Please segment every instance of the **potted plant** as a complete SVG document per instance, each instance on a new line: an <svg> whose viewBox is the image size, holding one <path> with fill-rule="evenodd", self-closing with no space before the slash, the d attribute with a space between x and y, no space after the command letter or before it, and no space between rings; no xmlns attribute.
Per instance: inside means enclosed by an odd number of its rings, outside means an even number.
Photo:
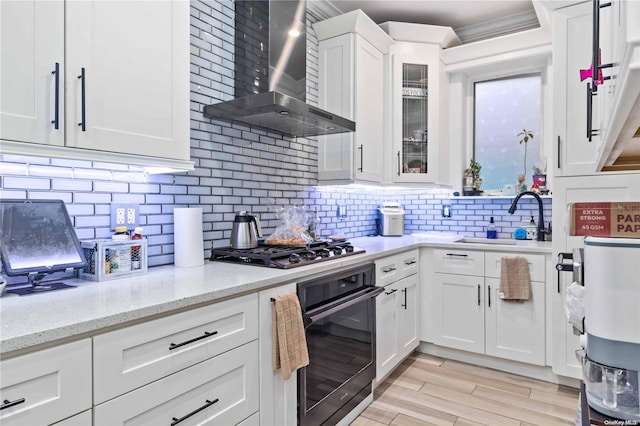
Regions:
<svg viewBox="0 0 640 426"><path fill-rule="evenodd" d="M547 184L546 177L546 171L541 168L537 166L533 166L533 184L532 189L538 189L542 191L546 189Z"/></svg>
<svg viewBox="0 0 640 426"><path fill-rule="evenodd" d="M465 191L480 191L480 187L482 183L482 179L480 176L481 165L473 159L471 159L469 167L465 171Z"/></svg>
<svg viewBox="0 0 640 426"><path fill-rule="evenodd" d="M533 139L533 132L525 129L523 129L522 132L518 133L517 136L522 138L519 140L519 144L524 144L524 159L523 174L526 175L526 164L527 148L527 144L529 140Z"/></svg>

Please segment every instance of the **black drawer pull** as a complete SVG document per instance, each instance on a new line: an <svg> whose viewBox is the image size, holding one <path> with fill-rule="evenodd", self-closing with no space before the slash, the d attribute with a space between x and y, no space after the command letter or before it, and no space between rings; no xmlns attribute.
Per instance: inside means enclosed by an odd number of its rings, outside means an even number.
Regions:
<svg viewBox="0 0 640 426"><path fill-rule="evenodd" d="M218 402L219 400L217 397L214 401L206 400L206 403L202 406L184 416L180 418L173 417L172 420L173 420L170 425L174 426L194 415L201 411Z"/></svg>
<svg viewBox="0 0 640 426"><path fill-rule="evenodd" d="M491 287L492 286L488 285L488 307L491 307Z"/></svg>
<svg viewBox="0 0 640 426"><path fill-rule="evenodd" d="M211 332L207 332L205 331L204 335L191 339L187 341L176 344L172 343L170 345L169 350L172 350L189 344L206 338L210 336L216 335L218 333L217 331Z"/></svg>
<svg viewBox="0 0 640 426"><path fill-rule="evenodd" d="M477 289L477 301L479 307L481 303L481 288L480 284L478 284Z"/></svg>
<svg viewBox="0 0 640 426"><path fill-rule="evenodd" d="M450 253L445 254L448 256L461 257L468 257L468 255L466 254L460 254Z"/></svg>
<svg viewBox="0 0 640 426"><path fill-rule="evenodd" d="M382 271L383 273L387 273L395 271L398 268L394 267L386 267L388 268L383 268Z"/></svg>
<svg viewBox="0 0 640 426"><path fill-rule="evenodd" d="M398 290L396 289L392 289L391 291L387 292L385 292L385 295L390 295L396 292Z"/></svg>
<svg viewBox="0 0 640 426"><path fill-rule="evenodd" d="M6 399L4 400L2 405L0 406L0 410L3 410L7 408L21 404L25 402L25 398L21 398L14 401L10 401Z"/></svg>
<svg viewBox="0 0 640 426"><path fill-rule="evenodd" d="M402 290L404 293L404 304L401 305L406 311L407 307L407 288L405 288Z"/></svg>
<svg viewBox="0 0 640 426"><path fill-rule="evenodd" d="M409 260L404 262L406 266L412 265L418 262L415 260Z"/></svg>

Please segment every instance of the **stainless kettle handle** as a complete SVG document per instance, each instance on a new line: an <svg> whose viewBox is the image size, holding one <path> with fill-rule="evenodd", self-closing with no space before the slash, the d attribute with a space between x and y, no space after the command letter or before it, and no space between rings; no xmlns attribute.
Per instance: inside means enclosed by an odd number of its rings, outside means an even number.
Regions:
<svg viewBox="0 0 640 426"><path fill-rule="evenodd" d="M251 217L254 222L256 226L257 233L257 237L261 237L263 236L262 234L261 225L260 221L258 217L254 215L247 215Z"/></svg>

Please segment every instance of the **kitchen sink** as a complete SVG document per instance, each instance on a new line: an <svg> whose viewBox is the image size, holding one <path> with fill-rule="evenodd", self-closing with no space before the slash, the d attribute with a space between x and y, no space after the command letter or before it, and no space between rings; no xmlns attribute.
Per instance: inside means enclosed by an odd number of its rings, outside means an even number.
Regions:
<svg viewBox="0 0 640 426"><path fill-rule="evenodd" d="M456 242L463 243L489 244L496 245L516 245L516 240L510 239L492 239L482 238L464 237Z"/></svg>

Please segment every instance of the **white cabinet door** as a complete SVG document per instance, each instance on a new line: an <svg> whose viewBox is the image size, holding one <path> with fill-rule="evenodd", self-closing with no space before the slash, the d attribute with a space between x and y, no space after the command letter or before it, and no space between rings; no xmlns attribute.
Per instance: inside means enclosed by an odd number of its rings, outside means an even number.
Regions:
<svg viewBox="0 0 640 426"><path fill-rule="evenodd" d="M118 425L139 426L170 424L184 418L183 425L235 425L259 410L259 349L257 340L227 352L99 405L94 408L94 426L114 426Z"/></svg>
<svg viewBox="0 0 640 426"><path fill-rule="evenodd" d="M318 137L318 172L320 181L331 182L357 181L379 183L383 181L383 156L384 120L383 108L385 100L384 87L384 54L358 33L349 33L321 41L319 45L319 106L328 111L356 121L356 132Z"/></svg>
<svg viewBox="0 0 640 426"><path fill-rule="evenodd" d="M46 1L0 1L0 139L7 140L60 146L64 144L64 1ZM58 102L56 105L56 80L58 84ZM56 69L58 63L58 74L52 74ZM55 124L56 112L59 120Z"/></svg>
<svg viewBox="0 0 640 426"><path fill-rule="evenodd" d="M545 283L533 281L531 285L531 299L527 301L513 301L503 300L498 297L500 285L500 280L496 278L485 278L485 284L487 296L485 322L485 354L538 365L545 365Z"/></svg>
<svg viewBox="0 0 640 426"><path fill-rule="evenodd" d="M435 337L434 335L434 343L444 346L479 353L484 353L484 313L485 309L484 296L484 278L479 276L470 276L436 273L433 282L435 299L433 316Z"/></svg>
<svg viewBox="0 0 640 426"><path fill-rule="evenodd" d="M591 41L592 27L592 5L590 1L554 11L553 69L554 93L554 132L557 145L554 155L555 176L569 176L594 174L599 137L594 137L590 143L587 137L587 81L580 81L580 70L590 68L592 60L592 45ZM597 119L600 115L596 97L594 97L593 110L594 128L598 128L599 124Z"/></svg>
<svg viewBox="0 0 640 426"><path fill-rule="evenodd" d="M419 274L414 274L396 283L397 288L399 288L398 305L398 348L399 358L402 359L409 355L419 345L419 314L418 310L419 290Z"/></svg>
<svg viewBox="0 0 640 426"><path fill-rule="evenodd" d="M296 293L296 283L291 283L259 292L259 325L260 331L259 335L260 357L260 425L297 426L297 374L292 374L288 380L284 380L280 369L274 371L273 366L272 312L273 304L271 299L281 294L292 292Z"/></svg>
<svg viewBox="0 0 640 426"><path fill-rule="evenodd" d="M558 178L554 180L554 204L553 215L553 223L558 224L568 223L568 211L566 207L570 202L627 201L640 199L640 174L636 173L628 174L603 174L586 178L582 177ZM551 306L552 360L553 373L576 378L582 378L581 367L575 356L575 350L579 349L579 338L573 334L573 328L568 322L564 309L564 303L567 286L571 284L572 277L570 273L562 273L557 275L560 280L549 287L551 291L547 295L547 303ZM562 226L555 226L553 240L553 258L557 258L559 252L571 253L573 248L582 248L584 237L567 235Z"/></svg>
<svg viewBox="0 0 640 426"><path fill-rule="evenodd" d="M438 151L439 137L438 114L442 113L438 108L440 83L439 82L440 73L439 46L434 44L399 42L392 47L393 56L392 73L392 147L392 174L394 182L425 183L438 182Z"/></svg>
<svg viewBox="0 0 640 426"><path fill-rule="evenodd" d="M189 107L189 3L180 1L147 1L135 0L126 2L72 1L66 3L66 50L67 146L92 150L116 152L184 160L189 159ZM79 77L84 69L84 80Z"/></svg>
<svg viewBox="0 0 640 426"><path fill-rule="evenodd" d="M386 286L385 291L376 297L376 377L378 382L382 381L393 369L396 365L399 359L398 349L399 343L398 337L399 323L398 301L402 296L399 294L398 287L395 283Z"/></svg>
<svg viewBox="0 0 640 426"><path fill-rule="evenodd" d="M90 338L0 361L0 394L3 408L0 412L0 422L3 426L22 425L42 425L54 423L72 415L91 408L92 381L91 376L91 343Z"/></svg>

